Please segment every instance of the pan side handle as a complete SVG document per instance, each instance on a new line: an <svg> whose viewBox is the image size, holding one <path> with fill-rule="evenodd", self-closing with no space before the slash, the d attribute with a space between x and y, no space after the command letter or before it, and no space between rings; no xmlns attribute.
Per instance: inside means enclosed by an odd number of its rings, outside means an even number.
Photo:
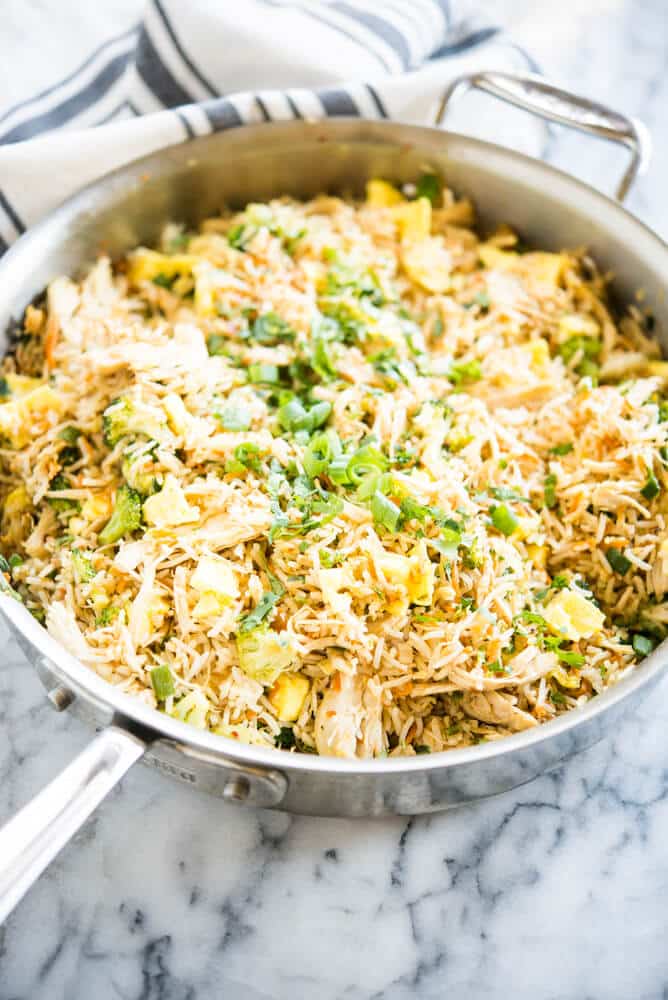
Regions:
<svg viewBox="0 0 668 1000"><path fill-rule="evenodd" d="M436 115L435 124L441 125L448 109L469 90L478 89L507 103L512 104L540 118L582 131L599 138L623 145L631 152L630 162L616 190L616 198L622 202L637 177L646 170L651 154L651 140L647 129L638 119L626 116L605 106L551 84L536 74L519 75L500 72L478 72L460 76L450 84L443 95Z"/></svg>
<svg viewBox="0 0 668 1000"><path fill-rule="evenodd" d="M128 770L144 753L146 746L141 740L124 730L111 726L98 734L91 742L66 768L0 829L0 924L8 916L34 882Z"/></svg>

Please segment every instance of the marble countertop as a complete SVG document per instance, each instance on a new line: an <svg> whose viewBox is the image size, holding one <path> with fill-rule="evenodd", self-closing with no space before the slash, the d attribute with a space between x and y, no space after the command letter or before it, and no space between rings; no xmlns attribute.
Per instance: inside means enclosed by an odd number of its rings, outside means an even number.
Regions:
<svg viewBox="0 0 668 1000"><path fill-rule="evenodd" d="M133 770L25 898L0 933L0 1000L210 1000L214 998L354 1000L465 997L469 1000L513 996L514 1000L657 1000L668 991L668 764L666 754L668 687L665 682L610 738L542 779L490 801L427 818L374 821L323 820L244 810L200 795L140 766ZM665 236L668 232L668 200L665 196L668 138L661 109L666 107L668 42L662 0L590 0L585 14L579 1L515 3L505 0L496 11L556 80L644 119L654 133L655 161L630 198L629 207ZM81 723L49 708L39 683L0 624L0 818L12 814L85 745L89 735ZM550 142L550 159L611 191L624 157L602 143L559 133ZM63 6L42 2L44 24Z"/></svg>

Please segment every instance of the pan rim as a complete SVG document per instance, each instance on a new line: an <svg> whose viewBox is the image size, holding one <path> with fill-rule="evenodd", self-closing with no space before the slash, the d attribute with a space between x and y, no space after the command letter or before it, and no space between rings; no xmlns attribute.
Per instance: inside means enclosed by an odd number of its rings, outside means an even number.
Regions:
<svg viewBox="0 0 668 1000"><path fill-rule="evenodd" d="M191 749L221 764L245 765L289 773L312 772L353 777L438 771L464 767L540 745L581 726L626 700L632 693L648 686L664 669L668 655L668 639L626 677L584 705L532 729L478 745L412 757L352 760L307 754L294 754L275 748L248 745L195 728L167 716L120 691L68 653L17 601L0 593L0 611L35 649L53 663L66 680L72 681L77 695L113 710L120 726L124 720L147 730L155 740L165 739L181 748ZM132 160L84 186L28 230L10 248L0 262L0 311L4 281L16 267L19 271L27 253L44 241L48 247L62 225L85 209L89 200L107 188L109 202L123 192L123 181L148 183L151 166L161 167L174 156L178 161L196 157L197 149L215 143L234 145L255 137L312 131L312 141L377 141L398 144L397 133L407 136L416 147L438 140L460 149L471 149L552 179L559 187L588 199L592 216L597 206L616 217L668 260L668 243L622 204L558 168L492 142L432 127L348 117L309 122L299 121L257 123L188 139Z"/></svg>

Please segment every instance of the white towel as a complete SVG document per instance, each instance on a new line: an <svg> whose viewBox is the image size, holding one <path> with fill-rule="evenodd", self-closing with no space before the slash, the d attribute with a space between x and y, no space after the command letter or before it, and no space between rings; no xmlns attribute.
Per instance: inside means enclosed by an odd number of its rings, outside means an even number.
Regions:
<svg viewBox="0 0 668 1000"><path fill-rule="evenodd" d="M125 162L188 138L252 122L345 115L428 123L447 83L462 73L484 69L524 72L536 68L530 57L495 25L481 20L474 4L465 0L277 0L188 0L150 0L139 25L105 42L69 76L0 115L0 253L29 226L85 184ZM500 109L488 99L466 99L466 110L448 119L448 126L498 139ZM542 133L533 121L513 119L511 111L503 136L506 143L536 153ZM9 72L12 58L25 61L25 52L7 53Z"/></svg>

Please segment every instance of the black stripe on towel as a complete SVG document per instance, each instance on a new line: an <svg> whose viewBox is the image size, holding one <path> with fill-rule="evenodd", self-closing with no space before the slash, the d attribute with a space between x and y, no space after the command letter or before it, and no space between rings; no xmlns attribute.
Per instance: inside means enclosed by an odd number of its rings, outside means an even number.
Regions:
<svg viewBox="0 0 668 1000"><path fill-rule="evenodd" d="M0 206L7 216L16 230L21 234L26 231L26 226L16 212L2 191L0 189Z"/></svg>
<svg viewBox="0 0 668 1000"><path fill-rule="evenodd" d="M136 26L107 41L100 46L74 71L66 77L41 91L37 94L14 105L5 112L0 118L0 125L18 111L27 108L31 105L38 102L51 95L55 95L58 90L71 82L84 73L103 51L125 38L130 39L137 34L138 29ZM134 46L128 48L129 53Z"/></svg>
<svg viewBox="0 0 668 1000"><path fill-rule="evenodd" d="M163 61L144 25L140 29L136 55L136 65L138 73L152 94L166 107L171 108L186 104L193 103L195 99L174 77Z"/></svg>
<svg viewBox="0 0 668 1000"><path fill-rule="evenodd" d="M300 120L303 119L303 116L295 101L290 95L286 93L285 96L286 101L295 118Z"/></svg>
<svg viewBox="0 0 668 1000"><path fill-rule="evenodd" d="M338 89L329 89L316 92L318 97L327 115L332 117L341 116L348 116L359 117L360 113L358 108L349 93L344 90Z"/></svg>
<svg viewBox="0 0 668 1000"><path fill-rule="evenodd" d="M373 86L367 83L366 88L379 113L380 117L385 118L389 117L388 113L378 93Z"/></svg>
<svg viewBox="0 0 668 1000"><path fill-rule="evenodd" d="M0 143L16 142L31 138L45 131L64 125L104 96L122 75L133 53L128 51L117 56L101 70L99 74L84 88L55 107L17 125L0 135Z"/></svg>
<svg viewBox="0 0 668 1000"><path fill-rule="evenodd" d="M181 122L187 134L188 138L194 138L196 134L190 123L187 118L182 112L177 110L175 113Z"/></svg>
<svg viewBox="0 0 668 1000"><path fill-rule="evenodd" d="M386 71L392 71L392 67L382 55L368 48L364 41L351 31L347 31L336 22L325 16L328 5L323 3L316 9L310 6L305 6L298 2L294 2L289 5L316 21L323 23L336 32L361 47L381 64ZM282 8L286 6L285 0L258 0L268 6Z"/></svg>
<svg viewBox="0 0 668 1000"><path fill-rule="evenodd" d="M469 33L458 35L455 28L453 31L453 40L446 43L435 51L431 58L436 59L446 56L454 55L470 49L482 44L497 35L501 29L497 26L489 26Z"/></svg>
<svg viewBox="0 0 668 1000"><path fill-rule="evenodd" d="M220 131L232 127L243 125L243 120L234 105L228 99L222 98L214 101L205 102L200 105L207 117L211 125L213 131Z"/></svg>
<svg viewBox="0 0 668 1000"><path fill-rule="evenodd" d="M272 117L265 103L261 97L257 95L254 95L254 100L260 111L262 115L265 122L270 121Z"/></svg>
<svg viewBox="0 0 668 1000"><path fill-rule="evenodd" d="M348 18L366 27L374 34L388 44L399 57L404 68L410 67L411 62L410 51L406 39L399 29L393 24L376 14L359 8L355 8L344 2L337 2L332 4L332 8Z"/></svg>
<svg viewBox="0 0 668 1000"><path fill-rule="evenodd" d="M154 7L171 39L175 49L184 63L190 71L213 98L220 96L218 91L214 88L194 63L183 47L160 0L153 0Z"/></svg>

